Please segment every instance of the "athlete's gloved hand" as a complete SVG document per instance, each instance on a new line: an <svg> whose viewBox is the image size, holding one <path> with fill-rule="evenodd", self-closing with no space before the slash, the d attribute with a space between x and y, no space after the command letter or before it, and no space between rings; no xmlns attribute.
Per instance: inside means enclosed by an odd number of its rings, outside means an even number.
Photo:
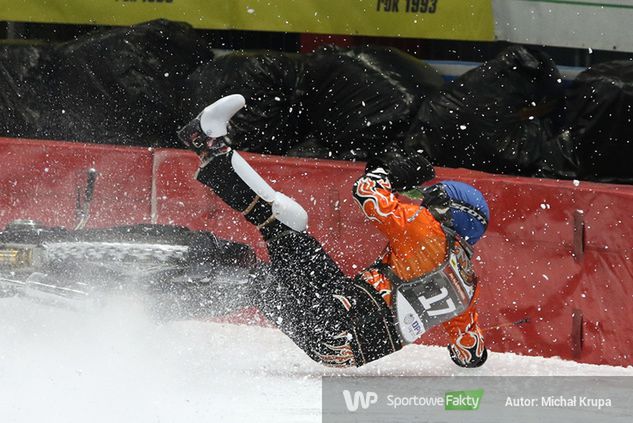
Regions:
<svg viewBox="0 0 633 423"><path fill-rule="evenodd" d="M453 343L448 345L450 357L454 363L461 367L472 368L483 366L487 359L487 350L485 346L482 334L479 328L475 325L473 326L469 325L463 333L461 333Z"/></svg>
<svg viewBox="0 0 633 423"><path fill-rule="evenodd" d="M487 350L484 346L482 355L478 356L474 354L472 354L469 360L464 359L457 351L457 348L453 345L449 345L448 348L450 357L455 364L461 367L468 368L476 368L482 366L486 362L487 358Z"/></svg>
<svg viewBox="0 0 633 423"><path fill-rule="evenodd" d="M367 164L366 171L371 171L379 167L384 168L387 172L393 191L405 191L416 187L423 183L432 179L435 177L435 172L433 167L430 163L422 154L417 153L409 156L381 157L370 160Z"/></svg>

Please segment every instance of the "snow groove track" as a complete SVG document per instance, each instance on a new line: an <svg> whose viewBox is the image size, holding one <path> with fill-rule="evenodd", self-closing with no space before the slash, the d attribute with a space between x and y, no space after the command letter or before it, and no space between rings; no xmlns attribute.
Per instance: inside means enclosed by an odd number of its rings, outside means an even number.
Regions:
<svg viewBox="0 0 633 423"><path fill-rule="evenodd" d="M186 422L190 423L233 422L321 422L321 374L353 375L602 375L633 376L633 368L584 365L561 360L492 353L486 366L476 370L460 369L450 363L445 348L413 345L398 353L360 369L342 371L324 368L311 362L295 345L275 329L195 321L158 323L148 315L141 299L108 298L104 306L75 311L59 309L17 298L0 298L0 420L4 423L48 422L52 423L117 422Z"/></svg>

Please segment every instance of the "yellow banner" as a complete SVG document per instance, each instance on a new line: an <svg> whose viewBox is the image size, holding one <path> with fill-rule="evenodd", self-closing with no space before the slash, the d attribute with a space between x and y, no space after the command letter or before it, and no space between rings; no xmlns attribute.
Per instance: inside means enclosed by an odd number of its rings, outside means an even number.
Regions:
<svg viewBox="0 0 633 423"><path fill-rule="evenodd" d="M494 23L492 9L492 0L0 0L0 20L10 21L110 25L129 25L160 18L187 22L197 28L210 29L230 29L309 33L405 37L467 40L494 40Z"/></svg>

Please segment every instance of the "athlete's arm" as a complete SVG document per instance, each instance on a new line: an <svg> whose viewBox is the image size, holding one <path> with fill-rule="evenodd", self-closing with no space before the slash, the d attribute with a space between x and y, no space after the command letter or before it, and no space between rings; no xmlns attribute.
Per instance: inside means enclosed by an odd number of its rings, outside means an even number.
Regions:
<svg viewBox="0 0 633 423"><path fill-rule="evenodd" d="M369 219L380 223L403 227L405 223L404 212L398 208L400 204L394 193L412 188L435 177L434 170L430 163L421 155L414 155L407 158L397 158L387 163L379 161L368 162L365 174L357 180L353 187L353 195L358 202L362 210Z"/></svg>
<svg viewBox="0 0 633 423"><path fill-rule="evenodd" d="M476 288L474 296L469 307L461 314L442 324L450 339L448 347L451 358L456 364L462 367L478 367L484 364L487 358L487 353L482 332L478 324L478 315L476 305L476 301L478 294L478 289Z"/></svg>

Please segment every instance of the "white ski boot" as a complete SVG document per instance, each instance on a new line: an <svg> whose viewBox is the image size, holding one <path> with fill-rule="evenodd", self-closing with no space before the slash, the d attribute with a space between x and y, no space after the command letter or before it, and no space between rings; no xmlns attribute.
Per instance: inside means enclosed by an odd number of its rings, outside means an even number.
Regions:
<svg viewBox="0 0 633 423"><path fill-rule="evenodd" d="M228 132L228 124L231 118L241 109L245 106L245 100L243 96L239 94L233 94L220 99L208 106L194 119L178 131L178 136L181 142L198 154L203 163L218 155L227 153L230 149L226 136Z"/></svg>

